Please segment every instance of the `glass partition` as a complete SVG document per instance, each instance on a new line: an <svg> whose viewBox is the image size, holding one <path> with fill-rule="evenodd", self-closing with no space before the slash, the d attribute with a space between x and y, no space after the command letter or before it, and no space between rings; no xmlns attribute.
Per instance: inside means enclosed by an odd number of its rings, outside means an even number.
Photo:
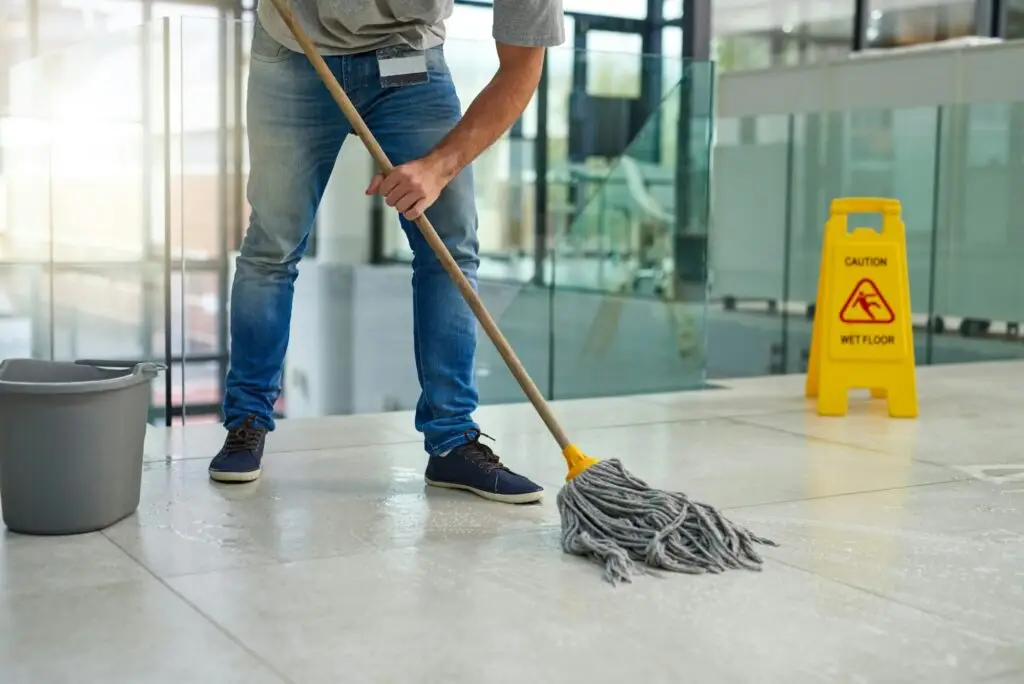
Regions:
<svg viewBox="0 0 1024 684"><path fill-rule="evenodd" d="M549 51L544 113L538 95L511 131L474 163L481 246L480 293L542 390L550 397L691 387L701 380L699 351L683 359L675 349L669 320L681 319L689 340L702 336L703 286L677 294L626 294L644 321L651 318L656 349L672 349L671 368L651 368L646 384L626 382L628 374L593 375L610 362L607 335L626 340L630 331L607 316L606 294L581 292L591 310L587 324L602 327L596 356L587 350L589 367L573 365L583 345L577 331L559 324L557 311L577 308L560 294L578 286L562 278L563 250L591 219L590 199L615 193L609 178L624 152L643 160L643 184L666 205L671 223L675 193L674 174L680 91L666 82L662 96L645 111L629 109L640 91L639 79L644 70L681 74L680 62L632 53L582 52L563 47ZM296 286L289 346L277 411L291 418L413 409L419 394L413 358L408 245L393 211L361 195L374 167L358 140L351 138L344 144L322 204ZM171 172L172 208L182 235L181 291L175 292L182 317L181 360L174 370L184 373L184 412L189 420L216 420L229 347L228 310L234 260L248 220L244 191L249 172L245 146L245 92L252 24L184 17L170 25L171 125L176 134ZM448 37L444 53L464 107L485 87L498 66L493 41ZM573 83L583 67L588 72L588 93L619 115L601 134L619 141L617 151L601 150L575 162L586 150L579 140L571 140ZM482 403L522 401L523 395L487 338L480 332L476 372ZM702 65L696 99L703 109L692 134L698 143L685 148L694 159L692 193L706 196L710 124L710 66ZM591 168L586 187L573 187L569 169ZM594 253L585 257L591 270L616 261L610 254ZM537 136L546 141L547 173L538 173ZM548 208L539 231L537 205L542 188ZM706 201L694 216L706 216ZM675 232L674 223L658 230Z"/></svg>
<svg viewBox="0 0 1024 684"><path fill-rule="evenodd" d="M713 67L642 55L632 52L549 50L546 79L520 122L475 164L483 257L480 291L546 395L554 399L697 388L717 378L803 371L806 366L822 232L830 199L853 195L892 195L904 205L918 362L924 364L1022 357L1020 182L1024 177L1024 104L1009 100L920 107L851 106L837 111L711 119ZM217 420L229 350L228 307L235 255L248 222L245 92L252 24L222 19L178 17L112 34L20 65L6 76L8 111L0 120L0 357L157 359L172 370L154 383L152 421ZM299 280L279 414L291 417L411 409L418 393L411 350L408 250L394 215L361 194L374 167L356 140L343 147ZM464 105L480 91L497 65L491 41L450 39L446 55ZM522 395L488 341L481 335L476 371L484 403L519 401ZM709 150L715 126L714 175Z"/></svg>
<svg viewBox="0 0 1024 684"><path fill-rule="evenodd" d="M547 175L549 241L541 273L531 279L530 269L508 272L500 289L515 296L499 303L500 321L549 398L574 398L689 389L703 386L706 283L705 256L706 252L713 65L695 62L682 69L684 81L672 85L616 157L591 156L577 161L557 160ZM522 395L487 340L479 347L482 395L493 401L518 401ZM680 150L687 158L685 183L679 176L676 160ZM689 117L679 120L680 102L686 99ZM677 145L679 131L687 132L687 145ZM500 286L492 281L481 288L485 293ZM676 209L678 195L685 198L680 211Z"/></svg>
<svg viewBox="0 0 1024 684"><path fill-rule="evenodd" d="M706 294L706 253L709 200L709 171L713 69L710 63L685 64L682 81L671 88L624 152L604 172L585 166L571 169L575 187L597 186L590 192L582 191L582 208L560 236L553 252L552 297L553 397L570 398L691 389L703 386L705 375ZM687 102L685 121L678 116L680 101ZM687 135L685 144L678 144L677 135ZM677 165L678 154L686 155L683 164Z"/></svg>
<svg viewBox="0 0 1024 684"><path fill-rule="evenodd" d="M0 356L54 359L164 360L171 352L159 324L165 319L161 307L172 299L151 296L164 288L168 250L163 173L166 164L161 123L166 104L160 88L164 23L119 31L13 67L6 80L7 115L0 120L0 144L2 148L0 238ZM167 411L168 380L162 377L154 381L150 417L161 422Z"/></svg>
<svg viewBox="0 0 1024 684"><path fill-rule="evenodd" d="M174 374L181 379L180 411L188 422L219 422L224 380L227 369L229 288L235 255L248 218L248 204L245 199L247 148L245 136L245 79L248 73L248 54L252 33L252 23L214 18L185 16L169 21L167 54L170 108L169 124L172 132L172 163L169 168L170 212L180 238L181 262L174 264L175 329L182 331L173 343L177 354L172 366Z"/></svg>
<svg viewBox="0 0 1024 684"><path fill-rule="evenodd" d="M904 212L917 364L958 363L1023 357L1024 349L1018 326L1024 314L1021 272L1024 236L1019 219L1022 209L1016 189L1024 171L1021 128L1024 111L1019 103L978 103L974 104L888 109L866 108L837 112L765 116L720 120L716 150L712 245L713 302L709 335L715 342L739 336L747 353L732 353L714 343L708 362L712 378L806 371L822 237L830 200L847 196L882 196L900 199ZM878 217L857 217L859 224L878 228Z"/></svg>

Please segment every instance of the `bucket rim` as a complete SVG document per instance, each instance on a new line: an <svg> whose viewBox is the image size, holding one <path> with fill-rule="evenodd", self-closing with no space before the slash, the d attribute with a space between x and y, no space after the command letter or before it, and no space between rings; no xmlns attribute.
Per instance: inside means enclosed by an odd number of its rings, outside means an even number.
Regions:
<svg viewBox="0 0 1024 684"><path fill-rule="evenodd" d="M117 368L131 371L126 374L115 377L95 380L43 383L2 380L3 371L13 363L27 361L38 363L69 363L38 359L21 358L0 360L0 395L60 395L108 392L131 388L150 381L158 376L160 372L167 370L165 365L153 362L125 362L84 360L74 362L75 364L91 366L99 368Z"/></svg>

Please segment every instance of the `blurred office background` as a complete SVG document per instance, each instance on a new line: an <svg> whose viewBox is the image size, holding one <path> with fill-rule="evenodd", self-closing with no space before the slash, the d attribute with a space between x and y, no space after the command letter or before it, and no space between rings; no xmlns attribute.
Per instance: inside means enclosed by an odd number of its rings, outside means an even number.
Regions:
<svg viewBox="0 0 1024 684"><path fill-rule="evenodd" d="M820 235L830 199L845 195L886 195L905 202L919 364L1019 357L1024 226L1017 189L1024 177L1023 53L1011 41L1024 35L1024 2L997 0L719 0L592 0L565 0L568 43L550 51L543 82L524 117L475 165L482 241L481 292L545 394L554 399L710 388L723 377L802 372L806 363ZM228 357L227 309L234 255L246 226L245 86L254 9L252 0L6 0L0 8L0 357L156 359L172 366L153 386L152 422L216 421ZM361 194L373 166L353 139L342 150L300 278L280 412L289 417L411 409L417 394L411 354L408 250L394 215ZM495 70L489 2L455 2L446 54L464 103L483 87ZM476 371L485 403L517 401L521 394L482 335Z"/></svg>

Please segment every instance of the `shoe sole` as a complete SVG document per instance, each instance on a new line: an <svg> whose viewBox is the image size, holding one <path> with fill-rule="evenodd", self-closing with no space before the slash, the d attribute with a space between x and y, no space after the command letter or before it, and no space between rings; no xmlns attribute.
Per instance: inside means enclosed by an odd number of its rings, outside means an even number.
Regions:
<svg viewBox="0 0 1024 684"><path fill-rule="evenodd" d="M534 492L519 494L505 495L481 490L465 485L434 481L425 477L425 482L430 486L447 489L466 491L485 499L497 502L511 504L522 504L533 503L541 500L544 494L543 490Z"/></svg>
<svg viewBox="0 0 1024 684"><path fill-rule="evenodd" d="M261 469L253 471L240 473L238 472L231 472L209 471L209 475L212 480L223 483L232 483L232 484L253 482L259 478L261 474Z"/></svg>

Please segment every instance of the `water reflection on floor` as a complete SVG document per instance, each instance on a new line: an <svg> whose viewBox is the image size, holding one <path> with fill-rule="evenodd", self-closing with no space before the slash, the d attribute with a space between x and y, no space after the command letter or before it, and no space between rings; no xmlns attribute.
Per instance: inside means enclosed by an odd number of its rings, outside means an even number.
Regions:
<svg viewBox="0 0 1024 684"><path fill-rule="evenodd" d="M52 682L156 683L519 682L747 682L783 684L873 682L1024 682L1024 430L1019 411L1024 395L1024 362L928 368L920 372L921 418L895 422L867 398L854 399L846 419L820 419L801 397L802 377L737 380L724 390L561 402L556 410L580 445L599 456L616 456L650 482L730 509L730 516L783 545L768 551L765 572L647 578L614 590L601 582L598 568L561 554L554 496L565 469L538 419L524 406L487 406L478 416L507 463L545 483L550 494L542 506L508 507L449 492L425 491L421 480L423 457L408 413L285 421L271 437L263 481L226 488L208 482L205 466L223 436L214 424L150 432L142 503L138 514L103 533L63 539L0 538L0 681L9 684Z"/></svg>

